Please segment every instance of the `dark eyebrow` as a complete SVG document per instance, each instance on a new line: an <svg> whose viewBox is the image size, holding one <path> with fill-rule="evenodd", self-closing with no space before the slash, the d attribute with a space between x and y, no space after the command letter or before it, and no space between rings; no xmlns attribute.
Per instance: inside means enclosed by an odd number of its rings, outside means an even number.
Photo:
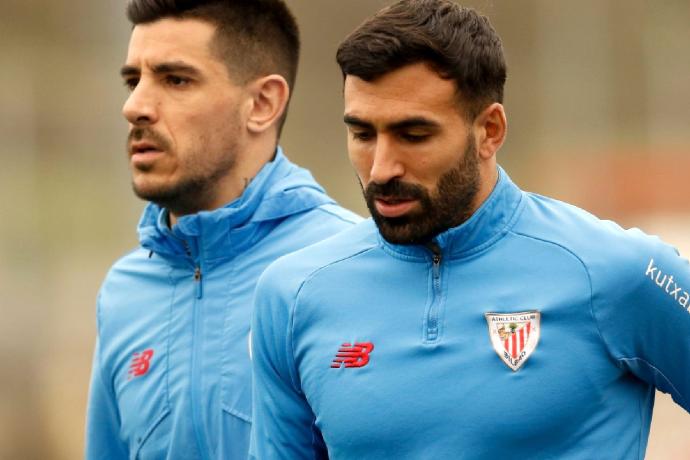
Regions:
<svg viewBox="0 0 690 460"><path fill-rule="evenodd" d="M177 62L171 62L158 64L152 67L155 74L160 74L181 72L189 75L196 76L201 75L197 68L185 63L175 61Z"/></svg>
<svg viewBox="0 0 690 460"><path fill-rule="evenodd" d="M354 116L349 115L345 115L344 118L344 123L350 126L354 126L364 128L371 128L373 127L371 123L366 122Z"/></svg>
<svg viewBox="0 0 690 460"><path fill-rule="evenodd" d="M163 74L181 72L193 76L199 76L200 74L198 69L188 64L177 61L172 62L166 62L155 65L152 69L155 74ZM124 65L121 69L120 73L123 78L135 76L140 76L141 71L137 66Z"/></svg>
<svg viewBox="0 0 690 460"><path fill-rule="evenodd" d="M138 67L126 65L122 67L120 71L120 75L124 78L128 77L137 76L141 73Z"/></svg>
<svg viewBox="0 0 690 460"><path fill-rule="evenodd" d="M437 122L423 117L413 117L398 121L386 126L386 129L392 131L397 131L412 128L426 128L437 129L441 127ZM365 128L373 128L372 124L354 116L346 115L344 117L344 121L347 125Z"/></svg>
<svg viewBox="0 0 690 460"><path fill-rule="evenodd" d="M389 129L395 131L401 130L409 128L429 128L436 129L440 127L438 123L429 119L420 117L415 117L406 119L393 123L387 127Z"/></svg>

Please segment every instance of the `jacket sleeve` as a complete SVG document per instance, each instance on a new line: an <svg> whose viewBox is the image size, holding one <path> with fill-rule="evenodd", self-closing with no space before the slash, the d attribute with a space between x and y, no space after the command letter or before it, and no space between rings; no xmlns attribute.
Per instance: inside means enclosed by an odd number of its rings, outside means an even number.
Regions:
<svg viewBox="0 0 690 460"><path fill-rule="evenodd" d="M85 458L87 460L117 460L129 458L127 445L121 441L119 430L120 426L119 415L114 395L111 388L104 379L100 353L100 338L97 338L93 360L87 412Z"/></svg>
<svg viewBox="0 0 690 460"><path fill-rule="evenodd" d="M628 250L624 256L610 259L619 262L618 266L609 265L607 269L592 273L593 292L592 307L604 341L619 365L661 391L670 394L674 401L690 412L690 264L673 248L663 243L658 238L645 236L638 232L636 243L630 246L621 245ZM622 273L623 277L610 275L612 273Z"/></svg>
<svg viewBox="0 0 690 460"><path fill-rule="evenodd" d="M250 458L259 460L276 459L296 460L305 459L327 459L328 455L320 433L315 424L315 417L301 389L292 351L291 312L295 296L287 293L288 289L280 285L278 281L285 281L271 267L262 277L257 286L252 323L251 341L253 376L253 419Z"/></svg>

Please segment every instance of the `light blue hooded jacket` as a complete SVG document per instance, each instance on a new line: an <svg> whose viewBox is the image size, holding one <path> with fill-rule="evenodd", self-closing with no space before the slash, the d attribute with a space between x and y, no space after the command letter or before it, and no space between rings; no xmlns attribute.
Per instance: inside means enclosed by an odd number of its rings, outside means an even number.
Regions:
<svg viewBox="0 0 690 460"><path fill-rule="evenodd" d="M290 163L278 148L276 158L265 166L239 198L223 208L182 217L172 229L168 228L166 211L153 204L147 205L139 225L140 247L117 262L109 272L99 293L97 314L98 336L94 358L87 418L86 459L246 459L251 421L251 369L248 345L252 298L257 279L267 265L280 256L330 236L360 220L358 216L338 206L314 180L309 172Z"/></svg>

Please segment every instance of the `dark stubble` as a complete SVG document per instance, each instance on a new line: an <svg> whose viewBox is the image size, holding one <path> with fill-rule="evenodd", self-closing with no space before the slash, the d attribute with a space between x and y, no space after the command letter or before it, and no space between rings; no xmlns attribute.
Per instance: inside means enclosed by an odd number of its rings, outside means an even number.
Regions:
<svg viewBox="0 0 690 460"><path fill-rule="evenodd" d="M206 202L211 200L218 182L235 164L235 155L227 155L224 161L209 168L198 165L185 164L186 173L178 182L148 190L139 189L133 182L132 187L135 194L141 199L152 202L161 207L166 208L177 215L193 214L206 207ZM132 140L138 140L145 139L152 142L161 150L170 151L170 143L166 138L150 128L144 127L139 127L131 130L128 136L128 146ZM146 168L141 170L146 172Z"/></svg>
<svg viewBox="0 0 690 460"><path fill-rule="evenodd" d="M384 184L370 183L364 191L367 206L382 236L389 242L395 244L425 244L447 229L461 225L472 215L474 199L479 189L480 182L479 163L473 135L469 135L467 142L467 147L462 158L456 166L442 175L437 183L436 191L433 195L424 187L394 179ZM376 211L375 200L378 196L404 200L413 199L419 200L420 206L418 210L400 217L390 218L381 215Z"/></svg>

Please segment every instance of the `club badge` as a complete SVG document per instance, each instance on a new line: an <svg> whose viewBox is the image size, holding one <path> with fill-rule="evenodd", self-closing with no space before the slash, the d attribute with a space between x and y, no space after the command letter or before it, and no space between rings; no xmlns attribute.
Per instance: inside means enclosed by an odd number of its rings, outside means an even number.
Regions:
<svg viewBox="0 0 690 460"><path fill-rule="evenodd" d="M540 337L540 311L531 311L512 313L485 313L492 345L494 349L504 363L514 371L518 370L531 355L536 348Z"/></svg>

